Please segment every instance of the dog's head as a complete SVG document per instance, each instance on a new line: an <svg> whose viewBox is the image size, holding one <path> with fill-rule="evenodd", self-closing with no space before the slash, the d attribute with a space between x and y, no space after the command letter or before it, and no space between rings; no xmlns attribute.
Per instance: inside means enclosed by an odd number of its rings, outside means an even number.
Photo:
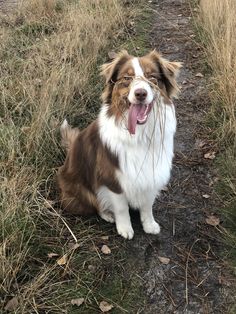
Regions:
<svg viewBox="0 0 236 314"><path fill-rule="evenodd" d="M116 120L121 119L127 114L128 118L128 129L131 134L135 133L136 124L142 124L146 123L149 114L158 96L162 96L165 103L171 103L170 98L176 95L178 91L176 80L177 75L182 64L178 62L171 62L163 58L155 50L144 56L137 58L130 55L125 51L120 52L111 62L103 65L101 73L106 78L106 86L102 96L103 103L109 105L108 114L115 116Z"/></svg>

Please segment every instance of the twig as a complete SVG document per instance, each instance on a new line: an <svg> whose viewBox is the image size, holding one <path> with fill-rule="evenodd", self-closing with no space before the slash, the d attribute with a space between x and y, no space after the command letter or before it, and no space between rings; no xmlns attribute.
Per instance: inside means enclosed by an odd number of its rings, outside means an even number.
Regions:
<svg viewBox="0 0 236 314"><path fill-rule="evenodd" d="M38 192L40 195L44 200L47 204L53 211L56 216L61 219L61 220L64 224L68 230L71 234L77 244L78 241L76 237L72 231L71 229L66 222L63 217L62 218L60 214L59 216L59 214L48 201L44 198L40 192Z"/></svg>
<svg viewBox="0 0 236 314"><path fill-rule="evenodd" d="M187 259L186 261L185 276L185 294L186 304L188 304L188 271L189 259L193 248L195 244L199 241L200 241L200 239L196 239L192 245L189 252L188 253Z"/></svg>

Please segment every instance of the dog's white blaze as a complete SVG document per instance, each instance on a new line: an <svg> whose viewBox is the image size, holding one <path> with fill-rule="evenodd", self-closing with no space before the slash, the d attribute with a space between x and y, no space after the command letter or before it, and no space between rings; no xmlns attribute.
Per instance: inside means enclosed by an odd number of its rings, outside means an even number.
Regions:
<svg viewBox="0 0 236 314"><path fill-rule="evenodd" d="M146 81L141 78L144 77L144 73L138 58L133 58L132 61L132 65L134 70L135 76L130 88L130 93L129 91L128 100L131 102L129 103L134 103L137 101L135 95L135 91L138 89L145 89L147 92L147 96L145 102L145 104L149 104L153 101L154 95L152 90L150 86Z"/></svg>
<svg viewBox="0 0 236 314"><path fill-rule="evenodd" d="M138 58L134 58L132 59L132 63L134 70L135 76L139 76L140 77L144 76L144 73L142 68L139 62Z"/></svg>

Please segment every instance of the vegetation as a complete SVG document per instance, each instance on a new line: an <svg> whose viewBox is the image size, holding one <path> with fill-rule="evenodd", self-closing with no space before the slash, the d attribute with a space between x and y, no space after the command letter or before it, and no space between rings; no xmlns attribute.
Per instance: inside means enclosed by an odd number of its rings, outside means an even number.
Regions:
<svg viewBox="0 0 236 314"><path fill-rule="evenodd" d="M128 310L134 305L130 299L139 286L138 279L123 278L120 271L124 264L122 253L116 253L116 268L119 278L107 271L113 262L113 254L101 256L101 246L109 241L100 230L106 231L113 226L97 224L96 218L87 221L79 219L66 220L58 214L57 194L55 187L55 175L57 167L62 164L64 156L61 150L58 129L60 124L66 116L80 127L86 126L97 113L101 86L97 67L106 60L105 53L114 41L122 42L125 38L124 31L127 27L127 12L134 14L132 7L127 10L123 1L115 0L111 1L89 0L72 1L60 0L26 0L17 11L1 16L0 30L0 125L1 182L0 191L0 291L1 298L0 309L8 309L20 313L78 313L78 308L70 303L72 299L84 298L83 313L99 312L99 304L102 299L113 304L119 313L128 311L122 307L126 301ZM112 252L116 251L116 247L114 243L111 247ZM126 281L126 289L122 286ZM114 281L117 287L114 291Z"/></svg>
<svg viewBox="0 0 236 314"><path fill-rule="evenodd" d="M235 224L236 214L236 81L235 77L236 69L236 38L235 34L236 28L236 21L235 17L236 11L236 2L233 0L200 0L200 14L201 38L205 44L206 56L211 69L211 75L212 79L209 87L211 91L212 107L210 114L210 120L215 130L215 137L219 144L219 153L215 163L220 173L220 178L217 191L224 203L224 210L228 217L232 232L229 236L232 249L231 253L235 252L236 244Z"/></svg>

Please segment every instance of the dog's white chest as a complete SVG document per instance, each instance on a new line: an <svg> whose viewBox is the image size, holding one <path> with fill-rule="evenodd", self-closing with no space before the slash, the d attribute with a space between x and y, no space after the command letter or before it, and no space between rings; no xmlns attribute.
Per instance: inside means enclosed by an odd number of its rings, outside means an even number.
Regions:
<svg viewBox="0 0 236 314"><path fill-rule="evenodd" d="M134 136L130 135L127 130L119 128L114 124L112 129L110 120L109 131L103 128L102 137L112 152L118 155L119 163L119 169L116 173L117 178L125 194L130 205L134 207L138 207L142 204L143 196L149 194L151 198L157 196L160 191L169 181L173 155L173 140L176 127L175 109L171 106L163 106L158 112L154 110L149 116L148 121L145 125L138 125Z"/></svg>
<svg viewBox="0 0 236 314"><path fill-rule="evenodd" d="M150 198L157 196L160 191L169 181L173 155L173 140L176 124L174 111L167 107L163 121L163 125L157 124L156 115L152 115L148 126L140 137L136 145L125 145L119 153L120 170L117 171L117 177L122 188L131 206L135 207L139 207L143 200L144 194L150 194Z"/></svg>

